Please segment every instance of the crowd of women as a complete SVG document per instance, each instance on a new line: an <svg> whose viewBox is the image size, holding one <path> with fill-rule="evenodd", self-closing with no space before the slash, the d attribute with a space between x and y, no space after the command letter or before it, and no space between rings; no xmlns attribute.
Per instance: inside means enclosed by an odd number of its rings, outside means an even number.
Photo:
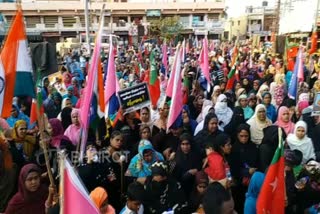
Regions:
<svg viewBox="0 0 320 214"><path fill-rule="evenodd" d="M216 214L239 213L252 214L256 213L256 203L264 178L279 142L278 127L283 131L281 137L285 145L285 212L290 214L299 213L319 213L320 191L320 117L314 114L312 109L313 99L320 90L320 82L317 78L317 64L318 56L314 55L314 70L309 71L305 67L306 82L299 84L297 99L290 99L287 95L288 88L292 71L287 70L282 56L273 54L272 50L262 45L261 48L251 47L250 41L238 46L239 51L236 64L238 79L229 87L227 76L230 70L232 54L236 47L232 42L217 44L209 54L212 90L208 92L198 61L200 51L196 46L189 49L181 69L184 79L184 92L187 96L181 114L171 127L166 127L171 102L165 95L170 68L163 73L161 45L146 45L144 51L133 48L119 49L116 58L116 73L121 89L143 82L150 67L149 52L155 50L160 84L161 96L157 106L144 107L140 110L121 115L112 126L106 118L101 118L94 128L90 127L84 162L72 161L79 176L101 214L110 213L197 213ZM64 149L71 159L74 151L78 151L81 131L81 120L79 112L88 64L87 59L76 51L71 51L64 59L65 66L61 69L62 79L58 78L50 82L48 78L44 78L41 86L44 111L46 116L44 132L40 138L38 125L30 121L30 98L20 97L13 100L10 118L0 118L1 135L0 140L0 211L7 214L30 213L59 213L60 203L58 190L59 178L57 151ZM55 185L50 184L43 154L44 145L48 148ZM108 154L108 162L101 154ZM108 61L103 55L102 61ZM173 47L168 56L174 51Z"/></svg>

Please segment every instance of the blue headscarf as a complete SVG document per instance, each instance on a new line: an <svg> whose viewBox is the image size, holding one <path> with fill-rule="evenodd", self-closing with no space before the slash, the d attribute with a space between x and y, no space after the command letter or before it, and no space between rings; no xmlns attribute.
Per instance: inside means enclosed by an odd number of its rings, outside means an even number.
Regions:
<svg viewBox="0 0 320 214"><path fill-rule="evenodd" d="M163 157L159 152L155 151L151 143L147 140L141 140L139 144L138 150L138 154L134 156L130 162L128 169L132 177L138 177L136 178L151 176L151 166L154 162L159 161L164 161ZM153 154L152 155L152 161L148 163L143 159L143 154L145 150L152 150Z"/></svg>
<svg viewBox="0 0 320 214"><path fill-rule="evenodd" d="M188 105L184 105L183 107L183 111L184 109L187 113L189 118L189 123L191 130L192 133L191 134L193 135L198 124L196 121L196 120L191 119L190 110ZM185 124L184 125L185 127Z"/></svg>
<svg viewBox="0 0 320 214"><path fill-rule="evenodd" d="M265 106L267 111L266 113L267 117L272 121L273 124L277 119L277 111L274 105L271 104L267 105L263 103ZM262 101L266 95L269 95L271 99L272 97L272 96L270 92L264 92L262 95Z"/></svg>
<svg viewBox="0 0 320 214"><path fill-rule="evenodd" d="M265 178L265 174L260 172L255 172L252 177L248 188L248 192L246 193L246 197L244 209L244 213L249 214L255 214L256 212L256 202L261 188L263 184Z"/></svg>
<svg viewBox="0 0 320 214"><path fill-rule="evenodd" d="M7 118L7 122L11 128L13 128L15 123L19 120L23 120L27 122L28 129L29 128L33 128L30 125L30 121L29 117L22 112L21 113L19 108L16 104L12 104L12 109L15 109L17 112L17 117L15 117L11 116Z"/></svg>

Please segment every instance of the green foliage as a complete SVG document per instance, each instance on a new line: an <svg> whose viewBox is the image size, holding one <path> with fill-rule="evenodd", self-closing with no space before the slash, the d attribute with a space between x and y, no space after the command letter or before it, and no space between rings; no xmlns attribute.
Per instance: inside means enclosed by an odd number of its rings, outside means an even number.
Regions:
<svg viewBox="0 0 320 214"><path fill-rule="evenodd" d="M174 17L170 17L160 18L161 19L151 21L150 28L150 36L155 38L159 38L159 37L163 39L167 39L167 42L168 41L177 36L180 34L183 28L183 27L180 22L179 17L180 16L172 16Z"/></svg>

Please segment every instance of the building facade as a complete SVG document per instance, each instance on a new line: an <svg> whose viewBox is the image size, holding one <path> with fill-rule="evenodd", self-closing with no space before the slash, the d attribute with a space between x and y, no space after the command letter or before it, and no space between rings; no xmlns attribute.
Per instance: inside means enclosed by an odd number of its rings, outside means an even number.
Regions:
<svg viewBox="0 0 320 214"><path fill-rule="evenodd" d="M224 0L117 0L109 1L97 0L89 3L89 13L90 31L93 35L98 28L100 12L103 4L106 4L105 22L104 29L105 33L112 33L118 35L124 43L129 43L132 41L148 35L148 27L153 19L158 19L161 17L179 16L180 22L183 26L183 33L185 36L198 35L207 35L213 38L220 38L224 30ZM76 37L84 42L85 35L85 19L84 12L85 4L84 0L69 0L65 1L59 0L22 0L22 7L24 12L27 34L30 40L51 40L56 42L61 41L67 37ZM16 9L16 3L0 2L1 13L0 22L2 16L2 27L0 27L0 36L4 36L8 27L11 23Z"/></svg>

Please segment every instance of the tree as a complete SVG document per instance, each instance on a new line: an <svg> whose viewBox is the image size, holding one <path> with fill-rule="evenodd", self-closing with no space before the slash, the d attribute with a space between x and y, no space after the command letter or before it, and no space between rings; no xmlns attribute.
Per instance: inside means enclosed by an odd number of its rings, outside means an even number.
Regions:
<svg viewBox="0 0 320 214"><path fill-rule="evenodd" d="M151 21L150 28L150 36L155 38L159 38L159 37L163 39L167 39L167 41L169 41L175 37L181 34L182 29L183 27L181 23L180 24L180 20L179 16L172 16L174 17L170 17L160 18L161 19Z"/></svg>

